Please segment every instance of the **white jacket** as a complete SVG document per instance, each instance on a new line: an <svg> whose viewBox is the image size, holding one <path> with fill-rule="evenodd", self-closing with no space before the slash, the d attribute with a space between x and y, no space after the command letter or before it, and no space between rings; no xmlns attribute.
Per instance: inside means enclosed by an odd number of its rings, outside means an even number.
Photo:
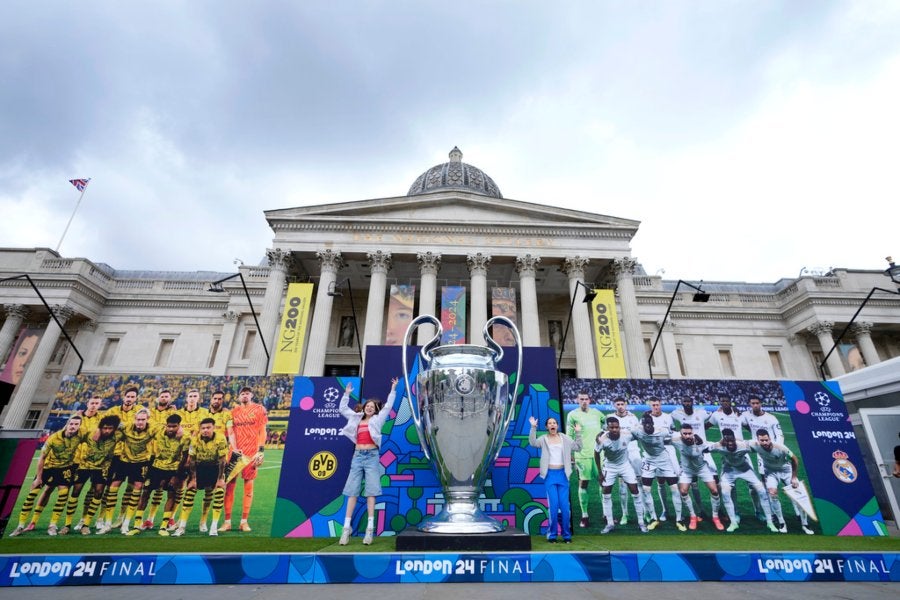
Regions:
<svg viewBox="0 0 900 600"><path fill-rule="evenodd" d="M354 411L349 405L350 400L349 395L345 393L340 402L339 411L347 420L346 424L339 432L349 438L355 445L357 441L357 436L358 426L363 417L363 413ZM380 449L382 441L382 428L389 415L395 399L396 393L392 390L380 411L368 420L369 432L375 444Z"/></svg>

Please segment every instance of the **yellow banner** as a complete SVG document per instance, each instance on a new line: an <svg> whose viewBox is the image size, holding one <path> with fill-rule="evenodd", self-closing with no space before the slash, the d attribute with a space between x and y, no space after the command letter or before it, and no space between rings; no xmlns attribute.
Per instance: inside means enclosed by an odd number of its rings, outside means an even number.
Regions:
<svg viewBox="0 0 900 600"><path fill-rule="evenodd" d="M276 343L276 348L274 362L272 370L272 374L299 374L302 363L305 337L308 325L313 287L313 283L293 283L288 286L285 308L279 333Z"/></svg>
<svg viewBox="0 0 900 600"><path fill-rule="evenodd" d="M626 378L626 371L613 290L603 289L594 290L597 294L592 303L593 310L592 321L598 366L599 377L604 379L621 378Z"/></svg>

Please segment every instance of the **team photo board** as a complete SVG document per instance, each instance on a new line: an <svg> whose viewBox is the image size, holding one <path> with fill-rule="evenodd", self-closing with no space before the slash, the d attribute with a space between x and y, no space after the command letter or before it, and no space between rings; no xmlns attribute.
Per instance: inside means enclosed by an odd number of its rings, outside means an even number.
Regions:
<svg viewBox="0 0 900 600"><path fill-rule="evenodd" d="M703 411L710 416L705 431L707 441L717 446L723 434L713 415L722 412L723 398L730 402L740 422L751 414L750 397L760 398L763 412L774 417L782 444L792 451L798 462L799 492L778 484L778 495L788 532L798 533L803 526L790 494L796 494L797 508L806 512L806 527L815 534L834 535L888 535L864 466L862 455L838 386L835 382L807 381L715 380L624 380L570 379L562 382L563 411L566 416L579 409L576 398L581 391L591 397L591 410L599 410L607 418L615 413L614 400L624 399L628 410L639 418L651 409L650 400L659 399L663 413L671 415L683 408L682 399L692 398L694 411ZM734 497L736 515L740 518L740 528L734 533L763 533L768 530L763 514L747 483L738 480ZM599 518L601 502L598 482L589 482L588 487L588 513L591 518L586 531L597 532L606 524ZM697 513L707 517L700 522L697 531L717 533L710 520L710 492L702 483L699 487L700 506L695 506ZM667 489L662 494L669 511L669 519L654 530L653 534L680 533L671 518L672 502ZM573 501L573 519L577 524L584 515L578 499L579 482L573 474L570 488ZM748 423L735 432L738 440L749 443L753 436ZM653 495L658 513L662 513L662 502L658 493L659 481L653 481ZM618 519L622 514L618 489L613 491L614 513ZM749 455L762 484L767 484L754 452ZM712 453L716 467L721 474L722 454ZM616 528L615 535L637 532L632 528ZM719 508L722 519L727 522L724 508ZM810 506L805 510L804 490ZM676 417L674 437L680 423Z"/></svg>

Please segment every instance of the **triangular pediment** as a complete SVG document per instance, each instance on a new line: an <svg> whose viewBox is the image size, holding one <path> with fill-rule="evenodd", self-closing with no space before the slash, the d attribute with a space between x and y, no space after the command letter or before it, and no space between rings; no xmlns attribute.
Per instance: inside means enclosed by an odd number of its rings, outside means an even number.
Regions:
<svg viewBox="0 0 900 600"><path fill-rule="evenodd" d="M288 221L380 223L384 224L398 222L404 223L459 224L463 222L482 225L526 226L588 227L638 230L639 221L509 199L499 199L470 193L441 191L429 194L376 199L265 211L266 217L271 225Z"/></svg>

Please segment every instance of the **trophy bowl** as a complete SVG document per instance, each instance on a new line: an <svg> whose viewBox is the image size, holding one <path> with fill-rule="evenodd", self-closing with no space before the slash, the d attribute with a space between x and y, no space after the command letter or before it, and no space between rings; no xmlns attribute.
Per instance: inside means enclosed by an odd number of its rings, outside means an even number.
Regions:
<svg viewBox="0 0 900 600"><path fill-rule="evenodd" d="M442 487L444 502L441 512L424 520L417 528L423 532L459 534L492 533L503 531L506 525L486 515L479 507L479 501L490 466L496 458L503 443L514 410L517 394L515 388L510 396L508 376L496 368L503 356L503 350L490 336L489 329L492 324L506 325L512 331L518 347L518 374L522 368L522 346L515 324L505 317L494 317L486 323L483 332L487 346L467 345L438 345L442 334L441 323L434 316L422 315L410 324L405 337L403 349L403 370L412 416L422 449ZM416 397L412 392L407 364L407 347L413 331L426 321L436 326L437 334L420 351L421 369L416 379Z"/></svg>

